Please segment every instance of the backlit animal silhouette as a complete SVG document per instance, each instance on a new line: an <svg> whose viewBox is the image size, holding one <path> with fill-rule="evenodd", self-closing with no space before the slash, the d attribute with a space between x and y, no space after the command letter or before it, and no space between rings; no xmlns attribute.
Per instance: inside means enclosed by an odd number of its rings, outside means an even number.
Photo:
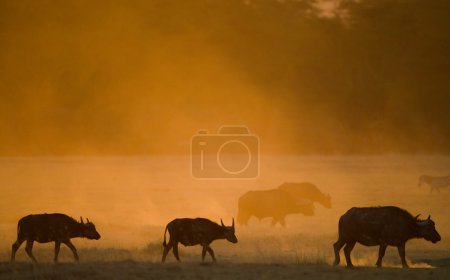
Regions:
<svg viewBox="0 0 450 280"><path fill-rule="evenodd" d="M277 189L271 189L269 190L249 191L240 197L238 201L238 213L237 220L239 224L247 225L250 218L254 216L260 220L268 217L272 218L272 227L278 223L285 227L285 217L289 214L296 214L300 213L306 216L314 216L314 206L311 200L306 200L300 201L293 198L288 192Z"/></svg>
<svg viewBox="0 0 450 280"><path fill-rule="evenodd" d="M316 202L327 208L331 208L331 195L322 193L317 186L311 183L306 182L302 183L284 183L277 188L287 192L298 201L306 199Z"/></svg>
<svg viewBox="0 0 450 280"><path fill-rule="evenodd" d="M414 217L405 210L392 206L385 207L351 208L339 219L339 237L337 241L334 245L335 260L334 265L340 264L340 250L345 244L344 251L347 267L353 267L350 255L351 252L357 242L366 246L379 246L379 252L378 259L376 263L377 267L382 267L382 262L387 246L397 246L403 267L408 267L405 256L405 245L408 240L415 238L423 238L428 241L435 243L441 240L439 233L435 230L435 225L430 216L425 220L418 219L419 215Z"/></svg>
<svg viewBox="0 0 450 280"><path fill-rule="evenodd" d="M56 213L54 214L47 214L29 215L20 219L17 228L17 240L12 246L11 262L15 260L15 254L23 242L27 241L25 250L29 257L35 262L37 262L36 258L33 256L32 251L34 241L41 243L55 242L55 250L54 261L57 262L61 243L62 243L69 247L73 253L75 259L78 261L79 258L75 247L71 242L71 238L82 237L98 240L101 236L97 231L94 224L88 220L85 224L82 219L78 222L72 218L63 214Z"/></svg>
<svg viewBox="0 0 450 280"><path fill-rule="evenodd" d="M449 187L450 185L450 176L439 177L435 177L427 175L421 175L419 178L419 186L421 186L425 183L429 185L430 187L430 193L431 193L435 190L439 193L441 188Z"/></svg>
<svg viewBox="0 0 450 280"><path fill-rule="evenodd" d="M193 219L189 218L182 218L180 219L176 219L167 224L164 234L164 240L163 244L164 248L162 259L162 262L164 262L169 251L173 248L173 253L176 259L180 261L178 250L178 243L188 246L200 245L203 247L202 252L202 261L205 261L206 251L210 254L214 262L217 262L214 253L210 245L214 240L225 239L232 243L237 243L238 241L235 235L235 229L234 218L231 226L225 226L221 219L221 225L204 218L197 218ZM166 234L168 230L170 237L168 244L166 242Z"/></svg>

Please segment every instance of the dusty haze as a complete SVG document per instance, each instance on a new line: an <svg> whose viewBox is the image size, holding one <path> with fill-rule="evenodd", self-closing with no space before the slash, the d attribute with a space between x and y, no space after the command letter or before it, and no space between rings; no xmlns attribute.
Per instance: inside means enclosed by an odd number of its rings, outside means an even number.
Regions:
<svg viewBox="0 0 450 280"><path fill-rule="evenodd" d="M137 269L145 275L154 269L166 276L184 269L196 275L200 266L159 266L165 224L176 217L204 217L229 224L236 215L238 197L250 190L274 188L285 182L312 182L332 197L332 210L316 205L316 216L290 215L286 227L270 228L270 221L252 219L248 227L237 226L238 245L219 240L212 245L224 266L210 268L227 280L226 269L235 265L246 276L259 277L262 269L285 270L278 263L286 264L291 277L333 272L337 279L342 271L329 268L332 258L332 243L337 239L337 220L346 210L354 206L396 205L427 218L430 213L443 240L436 245L422 240L407 242L407 255L413 267L428 268L444 264L446 270L438 270L443 279L448 275L450 240L450 189L430 195L428 186L418 187L419 175L450 176L450 0L150 0L114 1L0 0L0 273L30 273L36 278L46 271L73 270L74 278L86 278L91 272L115 274L116 269L126 278ZM78 219L81 215L92 220L103 237L98 241L75 239L83 263L78 266L43 266L41 272L21 261L29 261L22 247L18 252L19 267L14 268L8 262L18 220L26 214L61 212ZM259 178L246 180L195 180L191 175L189 154L191 138L200 128L214 134L221 125L244 125L260 138L261 166ZM357 246L353 254L354 264L373 266L378 249ZM35 244L35 256L44 263L51 261L53 244ZM198 247L179 249L182 260L199 263L201 252ZM388 248L385 265L398 268L400 262L396 251ZM299 276L298 267L291 264L315 264ZM70 252L64 247L61 261L73 261ZM422 270L415 277L433 275ZM277 273L270 278L283 278ZM146 266L139 261L153 262Z"/></svg>
<svg viewBox="0 0 450 280"><path fill-rule="evenodd" d="M203 128L215 131L221 124L245 124L264 140L263 153L448 153L450 148L448 75L450 63L448 45L450 38L449 2L445 0L428 2L417 0L306 1L284 0L179 1L175 0L133 1L0 1L0 155L95 155L183 153L188 152L190 135Z"/></svg>
<svg viewBox="0 0 450 280"><path fill-rule="evenodd" d="M424 217L431 214L444 241L434 244L421 240L408 242L408 256L417 262L421 259L443 257L449 248L450 225L447 217L450 210L448 203L449 190L443 190L441 194L429 195L429 187L418 187L418 176L423 172L431 174L445 174L450 167L450 158L442 156L269 156L261 157L261 175L257 180L194 180L190 174L189 157L175 156L160 156L156 157L104 157L4 158L0 161L0 179L3 193L0 199L0 246L2 259L8 259L11 244L15 239L17 220L28 213L63 212L77 218L82 215L93 220L102 236L100 241L74 239L75 244L83 248L112 248L139 251L134 255L130 253L84 252L85 259L101 260L131 258L158 261L161 255L164 228L167 222L177 217L207 217L219 223L221 217L229 225L232 218L237 216L237 198L248 190L274 188L284 182L312 181L332 197L332 209L326 209L317 204L315 216L290 215L287 219L287 227L270 228L270 218L261 222L252 217L248 227L237 226L237 235L240 242L234 245L221 240L213 243L220 257L229 261L274 262L315 262L329 263L332 257L332 243L337 239L337 219L352 206L396 205L407 209L414 215L420 214ZM375 248L364 249L358 245L354 255L355 263L370 265L375 262L377 252ZM190 248L181 248L181 257L198 261L200 256L199 246ZM46 245L38 244L37 255L50 261L52 244ZM396 250L390 249L387 261L392 265L399 265ZM17 256L25 261L26 256L22 248ZM38 252L43 249L49 250L46 254ZM66 250L66 260L72 258ZM171 254L169 260L174 261Z"/></svg>

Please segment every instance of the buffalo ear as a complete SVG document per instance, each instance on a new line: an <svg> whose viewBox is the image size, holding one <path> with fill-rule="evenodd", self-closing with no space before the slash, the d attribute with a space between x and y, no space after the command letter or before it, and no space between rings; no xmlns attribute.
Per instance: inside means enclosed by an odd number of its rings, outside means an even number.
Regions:
<svg viewBox="0 0 450 280"><path fill-rule="evenodd" d="M224 228L225 226L223 222L221 218L221 224Z"/></svg>

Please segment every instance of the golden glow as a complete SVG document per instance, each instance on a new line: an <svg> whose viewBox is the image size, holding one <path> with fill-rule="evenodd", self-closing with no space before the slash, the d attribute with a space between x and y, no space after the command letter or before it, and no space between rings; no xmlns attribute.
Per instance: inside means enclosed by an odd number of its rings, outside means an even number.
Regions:
<svg viewBox="0 0 450 280"><path fill-rule="evenodd" d="M94 220L102 236L99 242L77 240L81 247L110 247L143 248L148 244L150 253L144 259L159 260L164 225L173 218L202 216L217 221L222 217L227 225L237 213L237 198L248 190L273 188L284 182L313 182L332 197L333 208L329 210L317 205L315 217L290 216L287 228L269 228L269 221L252 221L251 227L238 227L239 246L219 245L225 257L242 261L329 261L340 215L353 206L399 205L415 214L432 215L443 238L436 248L425 242L413 242L415 250L435 248L448 250L450 232L448 191L429 197L427 188L416 187L420 174L449 175L449 66L448 33L450 4L445 0L434 6L424 1L359 1L231 0L41 1L0 1L0 250L7 253L15 236L17 219L30 213L63 212L77 218L82 215ZM214 134L221 125L245 125L261 139L261 176L254 180L208 181L194 180L190 174L189 155L191 137L201 128ZM359 263L375 263L369 249ZM0 254L0 262L7 258Z"/></svg>

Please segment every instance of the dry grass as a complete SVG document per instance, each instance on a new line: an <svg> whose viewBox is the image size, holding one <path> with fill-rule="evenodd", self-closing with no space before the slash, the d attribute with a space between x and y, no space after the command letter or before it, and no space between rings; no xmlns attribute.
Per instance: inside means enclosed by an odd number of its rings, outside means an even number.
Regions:
<svg viewBox="0 0 450 280"><path fill-rule="evenodd" d="M325 264L281 264L241 263L223 262L216 264L203 264L195 262L189 262L180 264L172 263L163 264L150 262L139 262L128 260L130 261L104 262L83 262L76 264L71 263L34 265L29 263L18 263L14 264L0 263L0 275L2 279L123 279L300 279L407 279L448 279L450 270L448 266L434 269L427 268L415 269L406 269L387 268L383 269L362 267L351 270L344 268L333 268Z"/></svg>

